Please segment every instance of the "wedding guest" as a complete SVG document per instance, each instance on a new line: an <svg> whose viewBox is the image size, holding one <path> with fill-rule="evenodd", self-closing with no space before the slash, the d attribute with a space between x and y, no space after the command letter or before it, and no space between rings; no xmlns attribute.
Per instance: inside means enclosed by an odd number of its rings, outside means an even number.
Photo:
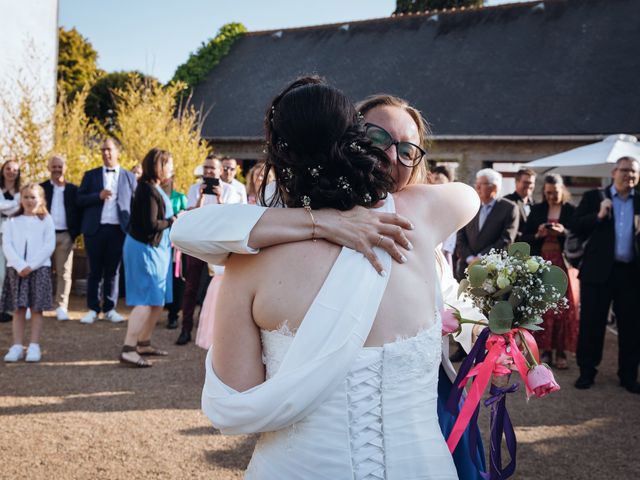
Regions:
<svg viewBox="0 0 640 480"><path fill-rule="evenodd" d="M519 214L518 233L516 236L516 241L520 241L529 215L533 204L533 193L535 188L536 172L528 168L522 168L515 174L515 191L502 197L511 201L517 205Z"/></svg>
<svg viewBox="0 0 640 480"><path fill-rule="evenodd" d="M126 335L119 360L124 364L135 367L149 367L153 365L142 357L148 355L166 356L168 352L155 348L151 343L151 336L162 311L163 306L172 299L171 262L171 249L168 230L175 219L170 199L162 189L161 184L173 176L173 159L168 151L152 148L142 161L143 173L137 185L131 209L130 227L124 243L124 259L127 305L133 306L128 322Z"/></svg>
<svg viewBox="0 0 640 480"><path fill-rule="evenodd" d="M172 253L171 255L172 261L171 265L173 298L171 302L165 305L168 311L168 316L167 329L176 329L178 324L178 317L181 310L185 284L183 269L182 254L178 249L172 247ZM171 202L173 211L176 216L181 212L187 210L187 197L184 193L179 192L174 189L175 178L174 177L163 185L163 190L169 195Z"/></svg>
<svg viewBox="0 0 640 480"><path fill-rule="evenodd" d="M235 198L231 198L227 203L238 203L247 204L247 193L245 185L235 178L238 170L237 160L230 157L224 157L221 159L222 169L220 179L224 182L230 185L235 193Z"/></svg>
<svg viewBox="0 0 640 480"><path fill-rule="evenodd" d="M567 269L562 253L567 232L567 227L572 220L575 213L575 207L569 203L569 194L560 175L554 174L545 176L543 189L544 201L532 206L521 239L531 245L531 254L540 256L566 271L572 284L578 280ZM542 351L541 360L546 363L560 369L568 369L566 351L575 352L578 332L578 312L576 290L577 286L569 285L566 295L569 304L568 308L557 313L547 312L543 318L542 331L533 332L538 344ZM551 357L555 350L555 360Z"/></svg>
<svg viewBox="0 0 640 480"><path fill-rule="evenodd" d="M434 184L445 184L454 180L449 169L445 166L436 166L429 171L429 183ZM457 238L457 232L453 232L442 244L441 249L446 261L453 270L453 257L455 250Z"/></svg>
<svg viewBox="0 0 640 480"><path fill-rule="evenodd" d="M486 168L477 172L475 187L481 201L481 206L475 218L457 233L458 262L457 267L457 279L464 278L464 273L468 265L474 262L479 256L487 253L492 249L502 249L509 246L516 238L519 220L517 206L512 202L506 199L498 197L502 182L502 175L493 169Z"/></svg>
<svg viewBox="0 0 640 480"><path fill-rule="evenodd" d="M637 312L637 299L640 287L640 197L636 190L640 175L640 164L638 159L627 156L618 159L612 172L612 183L603 191L599 189L586 192L575 212L575 219L569 227L576 233L589 238L580 269L580 322L577 352L577 362L581 372L574 386L579 389L588 389L594 384L598 366L601 362L608 314L611 303L616 316L618 331L618 375L621 386L631 393L640 394L640 384L637 379L640 360L640 324Z"/></svg>
<svg viewBox="0 0 640 480"><path fill-rule="evenodd" d="M237 203L240 198L231 185L221 181L222 167L221 161L213 155L209 155L204 161L202 168L203 174L201 182L196 183L190 187L187 197L187 209L194 209L211 204ZM206 263L199 259L188 255L182 255L182 261L184 262L185 286L182 304L182 325L180 334L176 341L176 345L185 345L191 341L191 335L194 324L193 317L202 285L202 280L205 276Z"/></svg>
<svg viewBox="0 0 640 480"><path fill-rule="evenodd" d="M134 175L137 182L139 180L143 173L143 169L141 164L136 164L131 170L131 171Z"/></svg>
<svg viewBox="0 0 640 480"><path fill-rule="evenodd" d="M265 167L265 162L259 162L250 169L246 177L247 185L247 203L254 205L258 203L258 198L260 187L264 181ZM270 171L267 180L267 184L276 180L273 171Z"/></svg>
<svg viewBox="0 0 640 480"><path fill-rule="evenodd" d="M119 274L122 256L122 248L129 223L131 202L136 186L135 175L119 165L119 148L115 139L107 138L101 145L103 166L89 171L85 173L78 190L78 204L83 210L81 229L84 238L90 269L87 288L87 303L89 310L81 319L81 323L90 324L96 321L101 311L104 312L104 319L117 323L125 320L116 310L118 296ZM101 286L102 300L99 296Z"/></svg>
<svg viewBox="0 0 640 480"><path fill-rule="evenodd" d="M67 168L66 157L56 154L51 157L48 162L48 169L50 173L50 179L41 184L45 194L47 208L54 222L56 233L56 245L53 256L54 269L56 276L56 281L54 303L57 319L61 321L69 320L68 311L68 305L72 282L73 254L74 241L80 233L81 214L77 206L77 193L78 187L74 184L66 181L65 177Z"/></svg>
<svg viewBox="0 0 640 480"><path fill-rule="evenodd" d="M55 228L52 218L47 212L44 191L39 184L29 183L20 189L20 206L14 217L10 218L3 226L4 231L2 248L7 261L7 276L0 300L3 311L14 311L13 322L13 344L4 358L4 362L16 362L24 358L29 362L39 362L41 358L40 340L43 321L43 311L51 309L52 299L51 270L51 256L55 247ZM23 343L25 330L25 317L28 307L31 312L31 335L25 358Z"/></svg>
<svg viewBox="0 0 640 480"><path fill-rule="evenodd" d="M17 212L20 206L20 170L18 162L12 158L3 163L0 169L0 243L2 239L2 224L11 216ZM6 260L0 248L0 294L4 284L6 269ZM12 318L10 312L0 311L0 322L10 322Z"/></svg>

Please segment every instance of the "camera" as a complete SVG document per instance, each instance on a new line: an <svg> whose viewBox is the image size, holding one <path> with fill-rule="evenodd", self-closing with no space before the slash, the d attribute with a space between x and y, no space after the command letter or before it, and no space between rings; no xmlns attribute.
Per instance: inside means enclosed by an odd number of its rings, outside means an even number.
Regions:
<svg viewBox="0 0 640 480"><path fill-rule="evenodd" d="M215 187L220 185L220 180L217 178L203 178L203 182L205 185L205 187L203 191L203 194L214 195L215 193L213 189Z"/></svg>
<svg viewBox="0 0 640 480"><path fill-rule="evenodd" d="M547 229L551 229L553 227L553 223L545 223L544 226Z"/></svg>

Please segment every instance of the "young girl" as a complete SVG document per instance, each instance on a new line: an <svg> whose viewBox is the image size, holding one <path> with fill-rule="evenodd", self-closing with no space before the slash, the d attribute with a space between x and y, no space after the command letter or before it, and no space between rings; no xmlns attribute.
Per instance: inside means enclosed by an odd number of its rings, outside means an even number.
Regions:
<svg viewBox="0 0 640 480"><path fill-rule="evenodd" d="M13 322L13 345L4 358L5 362L17 362L24 357L23 339L25 328L25 315L28 307L31 311L31 340L26 355L26 362L38 362L41 357L39 342L43 319L42 312L52 307L51 265L50 258L55 248L55 229L53 221L47 211L43 187L34 183L30 183L20 189L20 207L17 214L3 224L3 251L7 261L7 273L0 301L0 309L7 311L14 311Z"/></svg>

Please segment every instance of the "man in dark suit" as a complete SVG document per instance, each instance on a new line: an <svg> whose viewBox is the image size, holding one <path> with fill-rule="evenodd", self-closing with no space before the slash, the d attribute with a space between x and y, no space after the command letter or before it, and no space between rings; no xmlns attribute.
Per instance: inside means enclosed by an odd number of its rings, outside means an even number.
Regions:
<svg viewBox="0 0 640 480"><path fill-rule="evenodd" d="M535 186L536 174L533 170L526 168L522 168L515 174L515 192L502 197L515 203L518 208L519 216L518 232L515 240L519 242L523 234L525 225L533 203L532 197Z"/></svg>
<svg viewBox="0 0 640 480"><path fill-rule="evenodd" d="M73 256L73 246L75 239L80 233L81 214L77 204L77 186L64 180L67 168L65 156L55 155L49 159L48 166L51 178L41 184L44 190L47 204L47 208L51 215L56 229L56 245L53 255L53 264L56 274L56 291L55 296L56 316L59 321L69 320L68 311L68 304L72 278Z"/></svg>
<svg viewBox="0 0 640 480"><path fill-rule="evenodd" d="M640 324L637 311L637 297L640 291L640 195L634 190L638 183L640 166L638 160L630 157L623 157L618 160L612 173L613 183L603 190L593 190L585 193L575 213L575 220L570 227L574 232L588 239L580 269L581 292L580 327L577 351L577 362L581 372L575 384L577 389L587 389L593 385L597 371L597 367L601 361L608 314L612 301L618 328L618 375L621 385L632 393L640 393L640 384L637 379L640 356Z"/></svg>
<svg viewBox="0 0 640 480"><path fill-rule="evenodd" d="M457 243L458 260L457 267L457 279L463 279L466 267L480 256L489 252L492 248L501 249L510 245L516 237L518 225L518 211L516 205L509 200L497 198L502 182L502 176L496 171L492 169L482 169L476 175L476 183L475 187L481 201L481 206L477 215L462 229L458 232Z"/></svg>
<svg viewBox="0 0 640 480"><path fill-rule="evenodd" d="M78 205L83 208L81 231L84 236L86 249L90 268L87 290L88 313L81 319L82 323L92 324L97 318L100 312L104 312L104 318L115 323L125 320L115 309L118 296L118 281L123 245L129 222L131 201L136 187L135 175L120 166L118 161L119 151L117 143L114 139L108 138L102 143L101 150L104 166L86 172L78 190ZM101 280L103 297L101 305L99 291Z"/></svg>

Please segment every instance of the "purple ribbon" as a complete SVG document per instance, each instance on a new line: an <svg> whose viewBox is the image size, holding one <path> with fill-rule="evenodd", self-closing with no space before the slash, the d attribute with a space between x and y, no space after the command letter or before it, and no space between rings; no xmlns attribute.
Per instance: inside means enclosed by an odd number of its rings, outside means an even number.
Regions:
<svg viewBox="0 0 640 480"><path fill-rule="evenodd" d="M472 455L472 460L482 478L486 480L505 480L514 474L516 465L516 451L517 447L515 433L506 406L506 394L515 392L520 385L516 383L508 387L502 388L491 385L489 398L484 402L485 406L491 407L491 436L489 472L482 472L477 460L477 455ZM474 366L483 362L486 356L486 342L491 332L488 327L482 331L473 347L459 369L454 385L446 405L447 410L453 415L459 415L459 405L464 389L465 380L468 374ZM479 452L479 447L477 423L479 411L479 404L475 410L468 426L469 432L469 452ZM504 435L511 462L502 469L501 446L503 435Z"/></svg>
<svg viewBox="0 0 640 480"><path fill-rule="evenodd" d="M516 455L517 445L516 438L512 423L506 407L506 394L514 392L518 390L519 384L515 383L508 387L502 388L492 385L490 389L491 396L484 402L485 406L491 406L491 434L490 457L489 467L490 469L489 480L502 480L507 479L515 473L516 463ZM507 448L511 461L505 468L502 468L501 447L503 434L505 439Z"/></svg>
<svg viewBox="0 0 640 480"><path fill-rule="evenodd" d="M470 370L477 364L481 363L486 358L486 342L490 334L490 329L487 327L483 329L474 345L462 364L455 379L451 392L446 404L446 408L450 413L456 417L459 413L459 407L464 389L464 385L466 377ZM482 471L482 467L478 464L478 455L480 451L480 446L477 433L478 431L477 425L479 412L479 404L473 414L467 427L469 432L468 441L473 463L477 470L484 479L489 479L488 474Z"/></svg>

